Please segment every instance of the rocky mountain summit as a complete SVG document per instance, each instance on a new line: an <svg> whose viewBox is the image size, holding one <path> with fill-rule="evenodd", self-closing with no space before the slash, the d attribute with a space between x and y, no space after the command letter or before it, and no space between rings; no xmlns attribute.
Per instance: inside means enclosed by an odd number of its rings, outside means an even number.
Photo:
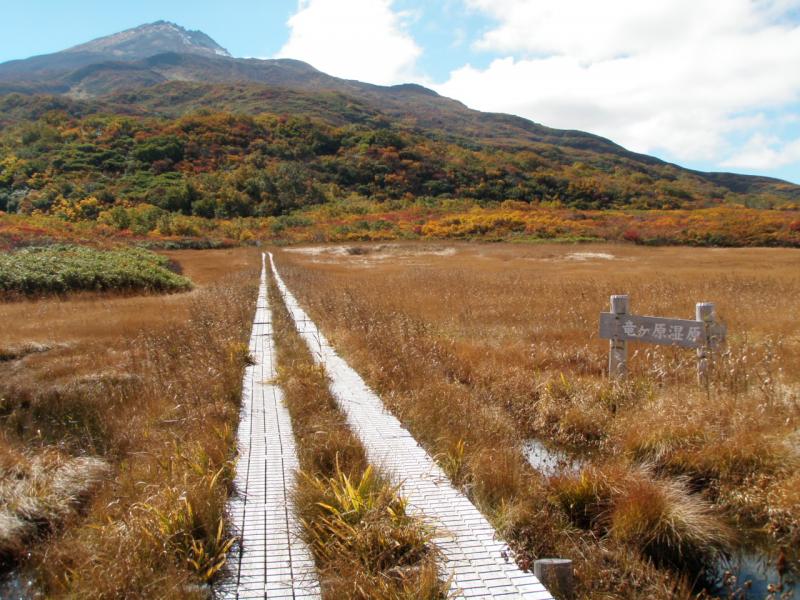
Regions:
<svg viewBox="0 0 800 600"><path fill-rule="evenodd" d="M157 21L93 40L73 47L65 51L69 53L92 53L122 60L134 60L147 58L154 55L167 52L185 53L212 56L232 57L228 51L203 32L188 30L174 23L166 21Z"/></svg>

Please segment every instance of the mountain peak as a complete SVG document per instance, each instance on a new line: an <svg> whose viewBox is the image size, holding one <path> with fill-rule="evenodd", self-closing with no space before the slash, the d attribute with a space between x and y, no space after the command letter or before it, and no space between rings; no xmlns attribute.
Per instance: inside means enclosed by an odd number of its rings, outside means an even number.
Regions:
<svg viewBox="0 0 800 600"><path fill-rule="evenodd" d="M203 32L188 30L172 22L160 20L152 23L146 24L75 46L65 51L72 53L90 53L103 54L113 59L126 60L133 60L147 58L154 55L167 52L187 53L214 56L231 57L228 51Z"/></svg>

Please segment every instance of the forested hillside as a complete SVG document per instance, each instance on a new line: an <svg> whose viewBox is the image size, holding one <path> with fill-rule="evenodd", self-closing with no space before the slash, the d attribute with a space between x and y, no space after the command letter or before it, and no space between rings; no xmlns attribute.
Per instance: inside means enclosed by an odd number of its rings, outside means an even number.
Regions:
<svg viewBox="0 0 800 600"><path fill-rule="evenodd" d="M171 23L159 22L109 36L61 52L0 65L0 206L7 240L26 218L28 230L66 230L58 224L96 224L126 235L199 235L237 239L279 234L289 240L436 235L541 237L543 228L530 222L552 217L566 225L544 227L549 237L647 240L654 243L702 243L796 245L800 186L775 179L725 173L700 173L622 148L607 139L580 131L558 130L511 115L481 113L415 84L385 87L331 77L300 61L235 59L201 32L189 32ZM626 211L624 219L650 224L643 238L642 227L585 228L575 211ZM692 211L703 224L688 238L685 216L674 211ZM725 208L769 209L746 219L724 213ZM373 215L356 226L341 215ZM236 219L251 219L232 227L219 225ZM588 222L613 222L611 213ZM526 216L508 217L509 205ZM458 213L481 210L483 217Z"/></svg>
<svg viewBox="0 0 800 600"><path fill-rule="evenodd" d="M160 118L91 112L82 116L67 108L47 110L36 118L17 118L6 126L0 138L0 211L57 214L69 219L92 219L115 206L148 203L171 211L206 217L273 216L354 194L378 200L427 197L440 199L467 198L481 202L511 200L581 209L634 208L640 209L701 208L727 203L789 207L791 200L776 194L739 194L664 165L635 168L619 164L607 169L580 161L566 162L564 153L549 149L505 150L472 143L471 147L392 124L376 117L359 124L335 125L315 117L269 114L252 115L203 111L175 118ZM6 97L0 110L7 115L18 98Z"/></svg>

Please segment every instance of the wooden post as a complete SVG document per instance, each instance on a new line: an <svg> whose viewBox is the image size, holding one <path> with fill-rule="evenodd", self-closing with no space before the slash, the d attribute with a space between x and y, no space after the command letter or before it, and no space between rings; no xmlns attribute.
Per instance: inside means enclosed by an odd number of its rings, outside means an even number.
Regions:
<svg viewBox="0 0 800 600"><path fill-rule="evenodd" d="M558 598L565 600L571 600L574 596L574 591L573 570L572 561L568 559L550 558L534 560L534 576Z"/></svg>
<svg viewBox="0 0 800 600"><path fill-rule="evenodd" d="M695 320L704 322L706 343L697 350L697 369L698 383L705 387L708 383L708 370L709 356L711 345L711 327L714 323L715 319L715 315L714 304L709 302L696 303L696 315Z"/></svg>
<svg viewBox="0 0 800 600"><path fill-rule="evenodd" d="M627 341L613 337L610 341L609 362L609 377L613 379L621 379L627 376ZM616 315L626 315L629 311L629 295L612 295L610 298L610 312Z"/></svg>

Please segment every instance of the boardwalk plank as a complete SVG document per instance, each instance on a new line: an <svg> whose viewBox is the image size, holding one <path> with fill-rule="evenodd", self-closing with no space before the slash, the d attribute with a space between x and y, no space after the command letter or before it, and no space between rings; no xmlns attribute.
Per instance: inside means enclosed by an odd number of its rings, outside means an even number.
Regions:
<svg viewBox="0 0 800 600"><path fill-rule="evenodd" d="M224 599L265 598L320 599L319 585L311 553L299 537L300 528L292 509L290 494L298 464L296 449L289 414L284 404L281 389L271 383L276 377L275 356L264 259L262 255L261 281L249 349L255 364L247 367L243 381L242 404L238 433L239 453L235 483L238 495L232 498L229 505L229 512L241 541L232 552L229 561L232 581L224 582L217 590Z"/></svg>

